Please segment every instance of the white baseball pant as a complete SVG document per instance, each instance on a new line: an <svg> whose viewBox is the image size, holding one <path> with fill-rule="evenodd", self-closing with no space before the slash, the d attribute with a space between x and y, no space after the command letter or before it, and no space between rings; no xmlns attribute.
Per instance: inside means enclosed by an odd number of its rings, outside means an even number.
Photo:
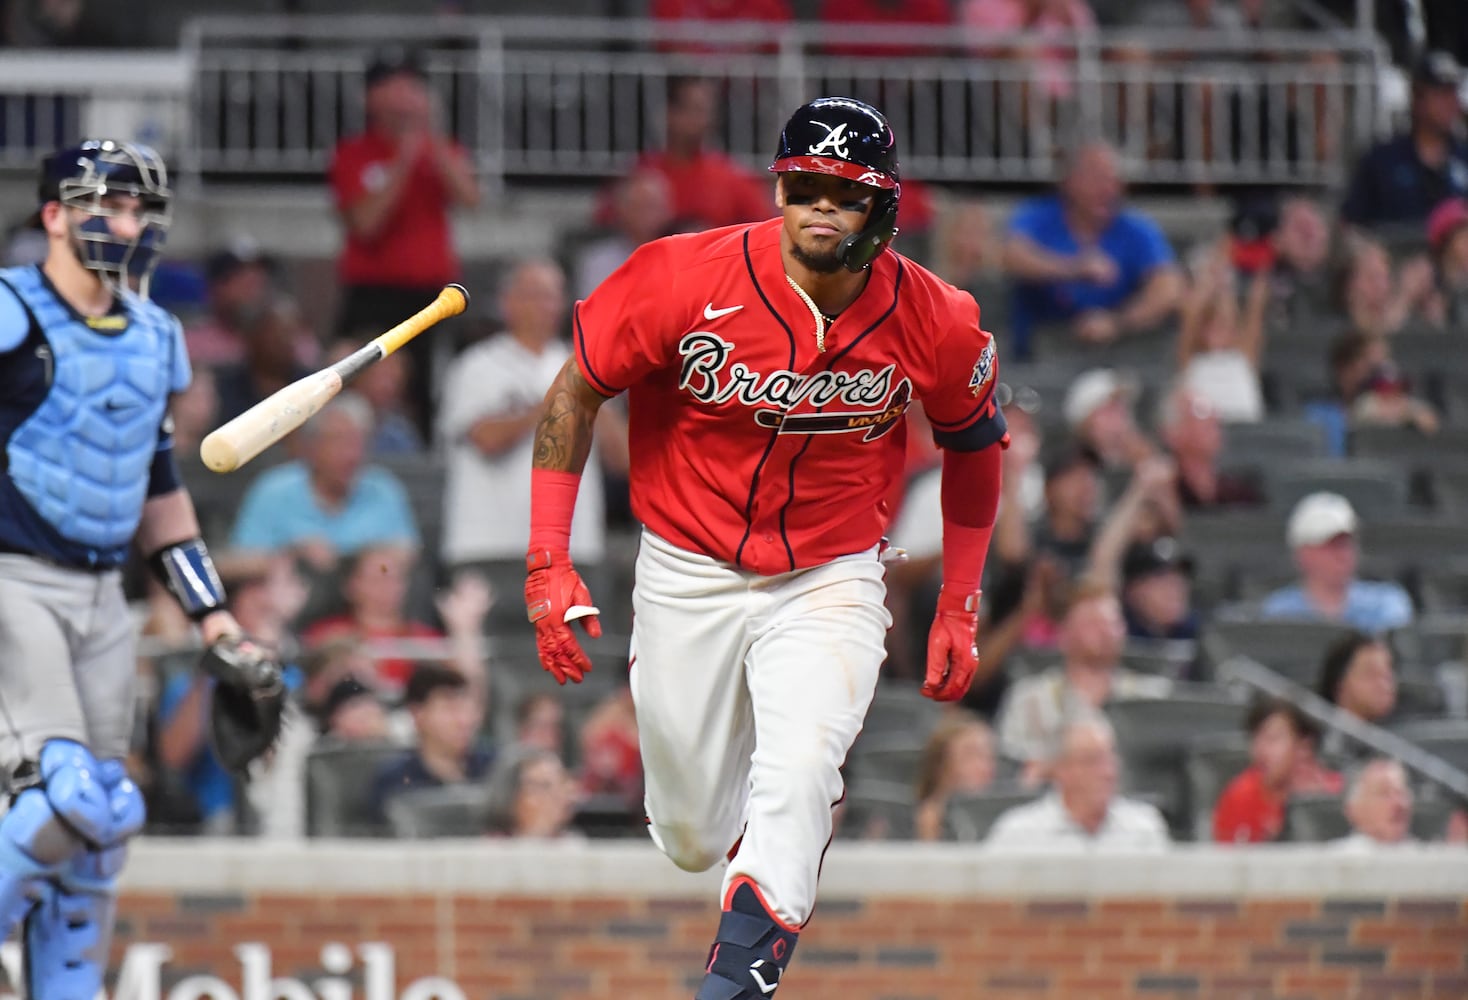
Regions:
<svg viewBox="0 0 1468 1000"><path fill-rule="evenodd" d="M796 928L807 922L813 907L821 859L832 835L832 809L844 794L840 768L861 728L876 687L890 618L884 604L885 586L876 548L807 569L766 578L676 547L645 530L636 565L631 677L646 783L645 803L654 842L681 868L701 872L720 862L739 841L724 878L724 896L737 877L752 878L779 919Z"/></svg>

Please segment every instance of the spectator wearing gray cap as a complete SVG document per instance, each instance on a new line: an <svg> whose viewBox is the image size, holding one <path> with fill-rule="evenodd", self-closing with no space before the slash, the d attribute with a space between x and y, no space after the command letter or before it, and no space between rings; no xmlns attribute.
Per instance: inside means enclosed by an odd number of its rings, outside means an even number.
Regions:
<svg viewBox="0 0 1468 1000"><path fill-rule="evenodd" d="M1364 581L1356 577L1359 559L1358 516L1347 499L1336 493L1316 492L1298 501L1288 520L1286 538L1298 569L1298 582L1267 595L1260 610L1265 618L1333 620L1374 635L1411 624L1415 613L1408 593L1397 583Z"/></svg>
<svg viewBox="0 0 1468 1000"><path fill-rule="evenodd" d="M1463 83L1463 71L1450 53L1435 50L1424 55L1413 68L1410 129L1369 149L1357 165L1340 212L1345 221L1361 227L1401 226L1422 227L1433 208L1447 198L1468 195L1468 144L1456 134L1463 112L1459 91Z"/></svg>

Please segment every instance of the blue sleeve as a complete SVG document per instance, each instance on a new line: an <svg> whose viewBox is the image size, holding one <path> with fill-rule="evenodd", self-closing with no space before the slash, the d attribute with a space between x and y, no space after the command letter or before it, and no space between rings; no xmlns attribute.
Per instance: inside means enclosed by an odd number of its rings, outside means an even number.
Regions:
<svg viewBox="0 0 1468 1000"><path fill-rule="evenodd" d="M1137 261L1138 273L1144 276L1157 268L1175 263L1176 258L1172 248L1164 233L1154 220L1139 214L1134 217L1138 258Z"/></svg>
<svg viewBox="0 0 1468 1000"><path fill-rule="evenodd" d="M173 337L171 347L173 362L170 377L170 392L175 393L183 392L191 385L192 374L182 326L175 317L172 325Z"/></svg>
<svg viewBox="0 0 1468 1000"><path fill-rule="evenodd" d="M1399 584L1388 584L1387 599L1384 603L1381 627L1382 631L1389 631L1410 625L1414 619L1415 611L1410 596Z"/></svg>
<svg viewBox="0 0 1468 1000"><path fill-rule="evenodd" d="M383 501L377 506L386 521L378 527L385 539L391 541L404 541L415 546L420 544L420 535L413 510L405 488L397 479L385 470L378 470L377 486Z"/></svg>
<svg viewBox="0 0 1468 1000"><path fill-rule="evenodd" d="M159 722L167 724L192 687L195 677L191 672L181 670L173 674L166 682L159 696L157 714Z"/></svg>
<svg viewBox="0 0 1468 1000"><path fill-rule="evenodd" d="M270 486L274 478L273 473L266 473L246 491L231 534L230 544L234 548L269 552L282 546L276 528L280 520L273 516L273 503Z"/></svg>
<svg viewBox="0 0 1468 1000"><path fill-rule="evenodd" d="M15 294L6 286L0 284L0 353L12 351L20 345L28 336L31 325L31 317Z"/></svg>
<svg viewBox="0 0 1468 1000"><path fill-rule="evenodd" d="M1042 242L1047 203L1045 199L1033 199L1021 204L1011 216L1008 226L1008 233L1012 235L1021 235L1037 242Z"/></svg>
<svg viewBox="0 0 1468 1000"><path fill-rule="evenodd" d="M1267 618L1295 617L1302 613L1293 587L1287 587L1275 591L1264 598L1260 606L1260 614Z"/></svg>

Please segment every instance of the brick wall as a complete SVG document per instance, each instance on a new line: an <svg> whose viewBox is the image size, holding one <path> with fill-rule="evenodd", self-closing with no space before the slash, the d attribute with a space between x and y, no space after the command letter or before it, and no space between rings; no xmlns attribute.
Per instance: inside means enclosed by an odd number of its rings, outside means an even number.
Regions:
<svg viewBox="0 0 1468 1000"><path fill-rule="evenodd" d="M784 1000L1023 1000L1183 997L1269 998L1468 997L1468 903L1459 898L1066 898L973 901L833 895L823 899L779 996ZM271 976L300 979L269 998L329 1000L330 987L304 986L330 973L353 982L351 1000L458 1000L451 992L432 993L415 981L436 976L452 981L466 1000L689 1000L716 918L711 897L629 898L460 894L170 893L131 892L123 897L116 950L120 960L128 945L166 944L172 951L153 996L136 947L130 996L114 987L111 1000L199 1000L198 980L178 988L190 976L215 975L228 987L211 1000L267 1000L249 993L241 957L231 949L243 942L267 943ZM387 942L395 958L389 993L383 996L382 950L376 952L377 994L361 944ZM257 949L252 974L262 977Z"/></svg>

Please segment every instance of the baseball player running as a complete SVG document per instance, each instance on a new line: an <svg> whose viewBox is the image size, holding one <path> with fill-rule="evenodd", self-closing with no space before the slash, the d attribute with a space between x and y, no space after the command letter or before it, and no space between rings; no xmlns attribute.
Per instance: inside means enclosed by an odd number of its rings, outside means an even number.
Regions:
<svg viewBox="0 0 1468 1000"><path fill-rule="evenodd" d="M623 391L629 393L632 504L644 530L636 567L631 667L652 838L679 867L702 872L727 857L721 918L697 1000L761 1000L773 994L814 904L818 872L843 788L840 769L874 695L888 626L880 550L890 513L885 502L903 466L903 411L920 399L943 450L943 588L929 640L924 694L944 702L963 696L977 667L975 636L979 583L997 505L1005 422L995 400L996 356L973 299L887 248L895 234L900 187L894 134L881 114L860 101L824 97L798 109L783 129L774 163L779 219L669 238L646 244L574 310L574 354L549 391L535 439L527 602L543 666L561 681L579 681L591 664L569 625L578 619L591 637L601 633L590 596L567 555L574 502L598 407Z"/></svg>
<svg viewBox="0 0 1468 1000"><path fill-rule="evenodd" d="M145 298L169 223L171 195L163 162L151 148L109 141L89 141L47 157L42 166L37 224L45 231L49 252L41 265L0 270L0 644L0 765L13 797L0 822L0 940L22 922L26 994L33 1000L93 1000L102 985L112 927L115 880L123 864L126 841L143 826L144 801L121 764L133 731L134 626L121 589L121 567L135 538L161 580L200 625L219 690L244 691L243 708L273 704L280 688L277 670L240 638L173 459L168 408L170 394L185 388L191 376L178 321ZM216 739L222 702L215 692Z"/></svg>

